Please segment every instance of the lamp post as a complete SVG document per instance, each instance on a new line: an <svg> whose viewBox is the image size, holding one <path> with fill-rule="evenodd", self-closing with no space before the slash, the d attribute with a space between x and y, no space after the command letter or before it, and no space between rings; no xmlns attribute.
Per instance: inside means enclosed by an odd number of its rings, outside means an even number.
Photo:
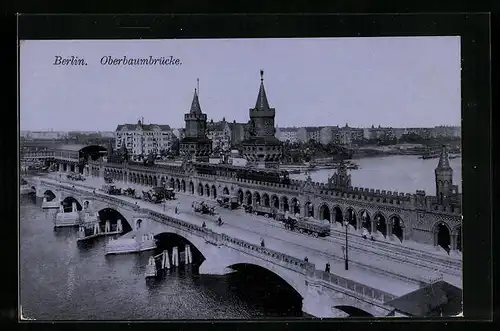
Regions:
<svg viewBox="0 0 500 331"><path fill-rule="evenodd" d="M345 230L345 270L348 270L348 229L349 223L346 218L345 222L344 220Z"/></svg>

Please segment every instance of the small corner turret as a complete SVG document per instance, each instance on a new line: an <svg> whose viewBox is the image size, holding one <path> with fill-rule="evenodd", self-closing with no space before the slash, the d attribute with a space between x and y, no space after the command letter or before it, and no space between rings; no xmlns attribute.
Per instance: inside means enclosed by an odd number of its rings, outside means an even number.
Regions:
<svg viewBox="0 0 500 331"><path fill-rule="evenodd" d="M453 184L453 171L449 163L448 151L446 145L442 146L438 164L435 170L436 196L438 205L447 205L451 203L451 199L457 194L457 186Z"/></svg>

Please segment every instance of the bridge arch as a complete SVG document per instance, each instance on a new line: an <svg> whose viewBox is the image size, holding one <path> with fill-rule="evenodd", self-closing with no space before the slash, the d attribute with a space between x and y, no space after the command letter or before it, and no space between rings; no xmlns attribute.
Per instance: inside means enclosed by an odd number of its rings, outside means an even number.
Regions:
<svg viewBox="0 0 500 331"><path fill-rule="evenodd" d="M171 177L169 183L170 181L169 186L170 188L174 188L175 186L175 181L173 177Z"/></svg>
<svg viewBox="0 0 500 331"><path fill-rule="evenodd" d="M283 211L289 211L290 209L288 198L287 196L282 196L281 199L282 207Z"/></svg>
<svg viewBox="0 0 500 331"><path fill-rule="evenodd" d="M387 217L382 212L378 211L374 213L373 220L375 223L375 227L376 231L381 233L384 237L384 239L387 235Z"/></svg>
<svg viewBox="0 0 500 331"><path fill-rule="evenodd" d="M357 219L357 215L356 212L353 207L347 207L345 211L345 213L347 220L351 226L352 226L356 229L358 229Z"/></svg>
<svg viewBox="0 0 500 331"><path fill-rule="evenodd" d="M189 183L189 193L194 195L195 191L194 193L194 184L191 180Z"/></svg>
<svg viewBox="0 0 500 331"><path fill-rule="evenodd" d="M179 250L179 258L186 245L190 245L194 263L199 266L212 255L210 251L203 243L201 237L200 239L185 235L176 231L170 231L162 231L155 234L154 237L157 243L157 249L161 251L168 250L170 258L172 257L172 247L178 246Z"/></svg>
<svg viewBox="0 0 500 331"><path fill-rule="evenodd" d="M226 185L223 189L223 194L228 195L229 194L229 190L227 186Z"/></svg>
<svg viewBox="0 0 500 331"><path fill-rule="evenodd" d="M62 204L65 212L71 212L72 210L72 203L74 202L76 203L77 211L81 211L83 208L83 207L77 199L72 196L67 196L62 200Z"/></svg>
<svg viewBox="0 0 500 331"><path fill-rule="evenodd" d="M253 194L253 197L255 201L256 205L260 205L261 201L261 197L259 192L257 191L256 190Z"/></svg>
<svg viewBox="0 0 500 331"><path fill-rule="evenodd" d="M450 227L446 222L442 221L439 221L434 224L433 229L434 242L434 246L439 246L449 253L451 246L451 234L452 232Z"/></svg>
<svg viewBox="0 0 500 331"><path fill-rule="evenodd" d="M176 179L175 182L175 187L176 191L180 191L181 189L181 184L179 179Z"/></svg>
<svg viewBox="0 0 500 331"><path fill-rule="evenodd" d="M181 181L181 188L182 192L186 192L186 183L184 179L182 180Z"/></svg>
<svg viewBox="0 0 500 331"><path fill-rule="evenodd" d="M243 190L239 189L238 188L237 194L238 198L238 202L241 204L245 203L244 202L244 195Z"/></svg>
<svg viewBox="0 0 500 331"><path fill-rule="evenodd" d="M370 234L372 230L371 223L371 219L370 215L368 211L364 209L363 209L358 212L358 213L361 219L361 227L365 229L366 229Z"/></svg>
<svg viewBox="0 0 500 331"><path fill-rule="evenodd" d="M340 305L338 306L334 306L334 308L338 309L348 314L348 317L373 317L373 315L359 308L351 306L344 305Z"/></svg>
<svg viewBox="0 0 500 331"><path fill-rule="evenodd" d="M318 218L321 220L328 220L328 222L331 222L331 215L329 206L325 203L321 203L318 209Z"/></svg>
<svg viewBox="0 0 500 331"><path fill-rule="evenodd" d="M123 234L131 231L132 230L132 226L129 222L120 212L115 209L110 207L105 207L107 208L103 208L98 211L99 221L100 226L103 227L106 221L109 220L112 228L116 227L117 221L121 220L123 230ZM110 218L114 218L115 219L110 219Z"/></svg>
<svg viewBox="0 0 500 331"><path fill-rule="evenodd" d="M266 193L265 192L262 196L262 205L265 207L270 207L270 199L268 194Z"/></svg>
<svg viewBox="0 0 500 331"><path fill-rule="evenodd" d="M314 217L315 215L314 210L314 206L312 202L311 201L307 201L304 205L305 217Z"/></svg>
<svg viewBox="0 0 500 331"><path fill-rule="evenodd" d="M217 190L215 184L213 184L211 188L212 193L211 194L213 198L217 198Z"/></svg>
<svg viewBox="0 0 500 331"><path fill-rule="evenodd" d="M47 201L51 201L55 199L56 197L56 195L52 190L48 189L49 190L45 190L44 194L43 194L45 198L46 196Z"/></svg>
<svg viewBox="0 0 500 331"><path fill-rule="evenodd" d="M343 213L341 208L339 205L335 205L333 209L333 216L334 221L342 224L343 222Z"/></svg>
<svg viewBox="0 0 500 331"><path fill-rule="evenodd" d="M248 276L254 278L256 282L267 284L269 287L262 286L262 290L266 292L266 296L269 296L269 290L279 291L280 292L284 290L292 295L293 303L292 301L293 308L302 311L302 304L303 300L307 295L307 289L304 285L302 277L295 277L291 274L282 271L278 268L270 268L263 262L256 260L254 261L248 261L240 262L228 265L227 267L241 274L244 273ZM279 300L282 302L289 302L292 300ZM262 279L266 279L263 283ZM274 283L278 280L278 284Z"/></svg>
<svg viewBox="0 0 500 331"><path fill-rule="evenodd" d="M291 205L290 207L291 211L294 215L296 214L300 214L300 209L301 211L300 204L300 203L298 199L294 197L294 198L291 199Z"/></svg>
<svg viewBox="0 0 500 331"><path fill-rule="evenodd" d="M207 197L211 197L211 190L209 184L207 184L209 183L205 184L205 194Z"/></svg>
<svg viewBox="0 0 500 331"><path fill-rule="evenodd" d="M204 192L204 188L202 183L199 183L198 188L198 194L201 196L205 195L203 194Z"/></svg>
<svg viewBox="0 0 500 331"><path fill-rule="evenodd" d="M389 216L389 226L391 227L391 231L392 235L397 237L400 241L401 242L403 242L404 236L404 230L405 228L404 223L400 216L397 214L393 214Z"/></svg>
<svg viewBox="0 0 500 331"><path fill-rule="evenodd" d="M278 196L273 194L272 196L271 194L271 204L274 208L279 209L280 207L279 199Z"/></svg>
<svg viewBox="0 0 500 331"><path fill-rule="evenodd" d="M251 206L252 204L252 194L248 189L245 193L245 199L246 205Z"/></svg>

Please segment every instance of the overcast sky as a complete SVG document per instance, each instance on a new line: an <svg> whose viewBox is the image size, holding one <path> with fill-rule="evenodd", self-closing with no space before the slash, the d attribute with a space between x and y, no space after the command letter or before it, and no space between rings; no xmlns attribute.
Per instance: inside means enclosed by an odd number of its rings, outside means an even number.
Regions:
<svg viewBox="0 0 500 331"><path fill-rule="evenodd" d="M432 127L436 125L460 125L461 112L460 79L460 37L403 37L396 38L253 39L207 40L22 41L20 51L20 130L56 130L113 131L119 123L136 123L139 117L144 117L146 123L168 124L174 127L184 127L183 114L189 111L197 79L200 78L200 104L209 119L248 122L248 109L255 105L260 82L259 70L264 69L264 82L270 106L276 108L276 126L307 126L344 125L364 127L375 125L398 127ZM171 55L180 59L181 66L109 66L100 64L102 56L137 58L142 57L166 57ZM87 66L53 66L56 55L65 57L74 56L85 59Z"/></svg>

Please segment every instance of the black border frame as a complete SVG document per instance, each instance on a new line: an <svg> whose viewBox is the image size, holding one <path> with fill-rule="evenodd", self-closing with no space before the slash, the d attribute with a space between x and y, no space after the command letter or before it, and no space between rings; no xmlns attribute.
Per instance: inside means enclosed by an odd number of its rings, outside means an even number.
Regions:
<svg viewBox="0 0 500 331"><path fill-rule="evenodd" d="M492 226L491 107L490 70L490 17L488 13L459 13L455 14L312 14L272 14L186 15L181 14L165 15L18 15L18 39L108 39L207 38L321 37L425 36L461 35L462 81L463 200L464 274L464 310L465 320L487 320L492 318ZM270 320L259 322L202 322L204 327L219 327L232 325L240 327L257 327L267 325L272 329L281 326ZM279 324L288 328L288 322L307 328L328 326L333 327L346 320L320 321L310 321L306 324L290 320ZM10 179L17 178L17 158L4 159L5 169L14 169L10 174ZM7 194L5 200L8 205L16 205L17 197ZM162 326L175 325L196 326L192 322L169 322ZM14 142L11 136L1 140L1 144ZM5 148L17 155L16 147L10 145ZM8 219L17 219L17 213L15 209ZM356 323L356 328L360 328L371 323ZM398 320L398 324L412 323L415 319L411 321ZM10 191L17 192L16 179ZM15 127L19 125L17 117Z"/></svg>

